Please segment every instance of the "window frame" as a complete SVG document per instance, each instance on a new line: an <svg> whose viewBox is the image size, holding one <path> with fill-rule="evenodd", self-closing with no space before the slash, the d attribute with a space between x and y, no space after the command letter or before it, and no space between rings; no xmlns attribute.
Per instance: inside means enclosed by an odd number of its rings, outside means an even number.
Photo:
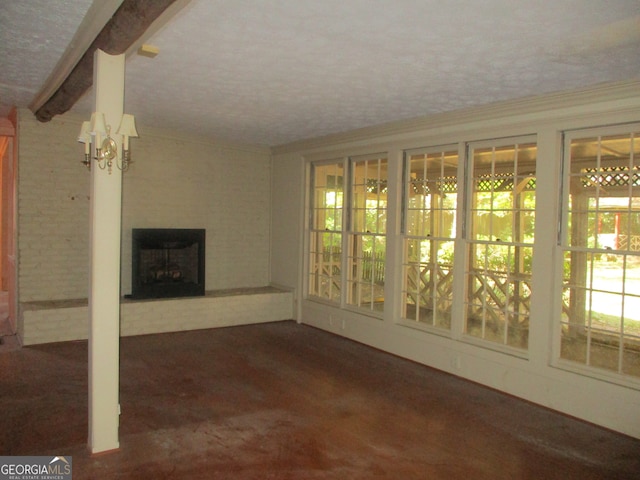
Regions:
<svg viewBox="0 0 640 480"><path fill-rule="evenodd" d="M571 326L570 320L563 322L565 279L564 267L565 255L571 252L583 253L585 256L601 254L607 251L596 239L593 245L576 246L570 244L571 227L569 227L570 215L569 201L571 197L570 180L572 176L571 171L571 155L572 141L593 138L599 139L622 135L634 135L634 147L640 145L640 122L626 124L565 130L562 139L562 156L559 168L560 184L558 199L559 204L558 227L558 234L556 243L555 270L554 309L555 316L552 331L553 346L550 366L600 380L637 389L640 385L640 377L620 372L620 363L616 371L597 366L589 365L589 356L586 352L585 363L562 357L563 325ZM634 253L630 249L613 250L614 254L626 256L634 256L640 259L640 251ZM596 200L596 212L605 211L599 209L600 196L595 196ZM635 158L635 165L640 165L640 158ZM590 290L598 293L598 289L590 289L585 286L585 291ZM620 333L624 340L624 324ZM625 289L623 284L621 295L625 295ZM625 349L623 341L619 349ZM590 330L594 327L590 325L585 327ZM590 309L585 314L591 316ZM636 198L632 196L620 198ZM584 347L590 349L591 345Z"/></svg>
<svg viewBox="0 0 640 480"><path fill-rule="evenodd" d="M470 293L469 289L470 277L471 247L475 245L484 245L488 248L492 246L504 246L516 248L529 248L532 252L535 248L535 240L529 242L516 241L512 239L508 241L497 238L485 240L474 239L474 212L481 210L472 207L474 192L474 152L481 149L509 147L533 144L536 150L536 159L534 163L535 173L533 177L537 182L538 144L536 134L508 137L502 137L484 140L466 142L465 170L463 210L463 252L464 261L463 284L462 331L461 340L482 347L526 359L529 355L529 345L530 325L527 326L527 338L526 347L522 348L507 343L508 328L505 328L505 341L500 342L485 338L484 330L487 325L483 317L481 325L482 336L472 335L469 331L469 306L472 305L469 298ZM533 292L533 272L531 272L529 280L530 286L530 292L529 303L533 302L535 298L535 292ZM515 165L510 168L509 173L513 174L514 180L519 176L519 172L514 172ZM531 210L535 228L535 205ZM505 278L510 276L510 271L503 271ZM512 211L520 210L512 206ZM503 323L509 324L506 318ZM493 212L493 207L488 211ZM530 321L530 310L528 316Z"/></svg>
<svg viewBox="0 0 640 480"><path fill-rule="evenodd" d="M347 208L348 196L347 192L348 182L348 166L346 158L340 158L326 159L308 162L308 172L306 186L308 190L308 197L306 223L306 229L307 235L305 241L305 271L304 298L335 306L342 306L344 303L344 277L345 265L344 258L345 230L347 223ZM335 277L330 276L329 281L335 278L339 278L340 286L340 301L336 301L313 293L311 291L311 279L314 266L312 259L313 254L319 254L319 252L312 252L311 247L314 235L327 232L327 230L319 230L315 224L316 204L316 193L315 172L317 167L330 166L330 165L341 166L343 174L342 189L342 208L340 230L330 230L329 233L341 235L340 268L340 274Z"/></svg>
<svg viewBox="0 0 640 480"><path fill-rule="evenodd" d="M384 257L382 261L383 279L386 280L388 263L387 252L388 224L385 218L384 233L356 230L356 222L361 219L366 225L366 211L375 210L378 214L383 209L386 218L388 214L388 197L384 206L381 210L379 202L375 208L367 208L366 203L363 209L354 207L356 187L368 187L364 184L357 184L354 168L355 163L375 161L383 163L387 173L385 178L387 194L390 188L388 183L390 163L388 152L380 152L366 154L352 155L347 158L348 168L348 176L346 200L346 225L344 233L343 253L344 269L344 282L343 308L376 318L383 319L386 302L384 295L384 285L376 285L376 268L380 262L375 257L373 252L370 260L371 280L367 283L361 281L363 272L360 266L365 265L364 252L357 244L363 245L365 239L371 240L372 248L380 238L384 243ZM371 297L368 308L364 307L362 303L353 303L352 297L356 296L361 300L363 287L369 285ZM378 165L378 175L377 179L378 197L380 197L381 180L380 175L381 165ZM374 308L381 303L376 301L376 292L383 294L381 308ZM360 219L355 217L362 211L365 216ZM358 277L354 278L354 269ZM378 222L375 230L379 230Z"/></svg>
<svg viewBox="0 0 640 480"><path fill-rule="evenodd" d="M435 325L437 313L435 308L431 310L430 323L419 321L420 311L419 298L416 307L416 318L410 318L406 315L408 288L408 270L412 264L418 265L419 275L422 279L422 261L411 262L408 257L409 242L416 241L420 243L425 242L451 243L455 260L458 241L461 235L460 228L460 218L462 214L463 184L460 178L460 169L464 159L460 154L460 143L445 144L419 148L403 150L402 168L401 227L401 287L399 292L398 313L398 323L402 325L423 330L434 334L451 337L455 325L454 317L457 289L455 261L452 259L449 272L451 285L450 299L451 308L449 312L448 327ZM409 194L411 170L412 156L421 155L425 156L424 162L428 162L427 155L438 154L443 155L455 153L455 193L450 193L456 196L456 204L453 210L452 236L432 235L432 231L427 235L409 232L410 211L409 200ZM430 296L435 305L441 303L440 296L439 282L430 278L432 286ZM442 214L445 209L431 207L422 210L432 215L436 212ZM422 297L422 291L415 294ZM437 175L437 179L444 178ZM433 264L434 260L427 263Z"/></svg>

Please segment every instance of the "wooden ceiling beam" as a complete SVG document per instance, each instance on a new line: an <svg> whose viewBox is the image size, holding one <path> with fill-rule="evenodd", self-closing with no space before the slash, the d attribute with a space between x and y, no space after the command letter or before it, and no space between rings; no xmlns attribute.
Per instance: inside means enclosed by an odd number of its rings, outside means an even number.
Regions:
<svg viewBox="0 0 640 480"><path fill-rule="evenodd" d="M130 51L130 47L137 42L176 0L124 0L114 14L107 22L60 85L50 97L40 105L32 103L31 109L39 121L44 122L50 121L54 116L67 112L91 87L93 83L93 74L94 52L98 49L112 55L117 55ZM188 2L180 1L181 7Z"/></svg>

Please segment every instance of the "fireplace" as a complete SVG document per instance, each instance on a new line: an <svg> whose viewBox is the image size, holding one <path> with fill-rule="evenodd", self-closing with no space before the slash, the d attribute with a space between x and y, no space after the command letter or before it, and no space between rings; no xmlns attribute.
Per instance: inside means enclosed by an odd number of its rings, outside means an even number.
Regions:
<svg viewBox="0 0 640 480"><path fill-rule="evenodd" d="M139 299L150 298L163 298L193 296L203 296L205 291L205 229L157 229L132 229L132 289L131 298Z"/></svg>

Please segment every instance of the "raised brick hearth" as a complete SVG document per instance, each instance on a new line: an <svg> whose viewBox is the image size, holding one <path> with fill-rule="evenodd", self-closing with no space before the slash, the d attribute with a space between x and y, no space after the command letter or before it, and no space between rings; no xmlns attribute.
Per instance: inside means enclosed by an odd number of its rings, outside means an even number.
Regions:
<svg viewBox="0 0 640 480"><path fill-rule="evenodd" d="M144 300L123 299L121 305L121 335L126 336L201 329L293 319L293 291L271 287L259 287L209 291L202 297ZM88 335L88 299L29 302L21 304L20 311L24 325L23 345L54 342L86 339Z"/></svg>

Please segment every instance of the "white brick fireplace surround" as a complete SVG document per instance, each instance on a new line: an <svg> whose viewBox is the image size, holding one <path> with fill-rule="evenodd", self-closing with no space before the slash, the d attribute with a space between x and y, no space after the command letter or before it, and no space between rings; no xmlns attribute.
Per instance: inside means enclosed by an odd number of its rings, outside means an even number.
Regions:
<svg viewBox="0 0 640 480"><path fill-rule="evenodd" d="M131 145L134 163L123 178L121 269L121 297L131 294L132 228L197 228L206 230L205 296L156 300L121 300L121 336L205 328L288 319L293 317L293 293L270 287L271 197L271 157L269 147L233 144L153 129L141 124L137 126L140 136ZM38 123L30 112L20 109L18 128L18 274L18 334L24 345L88 338L89 237L89 171L81 164L83 149L76 141L83 118L70 114L61 115L46 123Z"/></svg>

